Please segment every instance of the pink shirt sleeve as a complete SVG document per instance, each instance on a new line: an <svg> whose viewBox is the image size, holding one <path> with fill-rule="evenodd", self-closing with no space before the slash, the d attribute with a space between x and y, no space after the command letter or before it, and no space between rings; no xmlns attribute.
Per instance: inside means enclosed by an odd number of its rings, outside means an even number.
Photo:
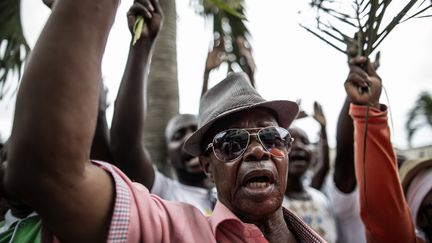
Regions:
<svg viewBox="0 0 432 243"><path fill-rule="evenodd" d="M190 205L178 202L166 201L155 195L149 193L148 189L140 184L131 182L118 168L105 163L96 162L103 168L111 173L115 182L116 192L116 196L112 219L108 238L108 242L112 243L123 242L162 242L166 243L171 242L200 242L200 238L205 242L215 242L208 220L199 210Z"/></svg>
<svg viewBox="0 0 432 243"><path fill-rule="evenodd" d="M395 154L390 139L390 132L387 121L387 110L385 106L382 106L383 110L370 108L369 112L366 142L364 148L365 123L366 107L351 104L350 114L354 121L355 133L355 165L356 175L360 196L361 216L366 228L366 236L368 242L416 242L415 229L410 214L409 209L405 200L399 179Z"/></svg>

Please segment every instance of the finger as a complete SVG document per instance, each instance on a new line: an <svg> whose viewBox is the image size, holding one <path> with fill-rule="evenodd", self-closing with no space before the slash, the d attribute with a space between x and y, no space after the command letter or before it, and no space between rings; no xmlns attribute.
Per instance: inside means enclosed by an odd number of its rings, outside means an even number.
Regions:
<svg viewBox="0 0 432 243"><path fill-rule="evenodd" d="M349 64L352 65L358 65L360 66L367 61L367 57L362 56L359 56L352 58L349 60Z"/></svg>
<svg viewBox="0 0 432 243"><path fill-rule="evenodd" d="M370 80L366 79L359 74L360 73L356 73L352 72L354 73L350 73L346 81L346 83L351 83L357 86L364 87L368 87L369 85Z"/></svg>
<svg viewBox="0 0 432 243"><path fill-rule="evenodd" d="M137 18L134 14L129 14L128 12L127 19L129 28L132 29Z"/></svg>
<svg viewBox="0 0 432 243"><path fill-rule="evenodd" d="M315 113L322 113L322 108L320 104L316 101L314 103L314 107Z"/></svg>
<svg viewBox="0 0 432 243"><path fill-rule="evenodd" d="M135 2L129 10L128 15L142 16L146 19L150 19L152 18L152 14L150 10L140 3L139 2Z"/></svg>
<svg viewBox="0 0 432 243"><path fill-rule="evenodd" d="M213 47L217 47L221 45L222 41L219 35L215 35L214 38L213 43Z"/></svg>
<svg viewBox="0 0 432 243"><path fill-rule="evenodd" d="M363 56L358 56L353 58L352 58L348 61L349 67L351 70L354 67L360 67L361 69L365 69L364 68L367 63L367 58Z"/></svg>
<svg viewBox="0 0 432 243"><path fill-rule="evenodd" d="M367 102L369 97L369 94L366 92L361 92L359 91L359 87L354 85L351 83L347 83L346 82L345 87L347 94L351 101L356 103L363 104Z"/></svg>
<svg viewBox="0 0 432 243"><path fill-rule="evenodd" d="M154 13L155 12L161 14L163 14L163 12L159 2L159 0L151 0L152 5Z"/></svg>
<svg viewBox="0 0 432 243"><path fill-rule="evenodd" d="M151 12L154 12L155 10L155 9L152 3L148 0L135 0L134 4L137 3L142 5L146 8Z"/></svg>
<svg viewBox="0 0 432 243"><path fill-rule="evenodd" d="M368 79L368 73L364 70L363 69L361 66L355 65L351 65L350 68L350 73L355 73L357 74L364 79Z"/></svg>
<svg viewBox="0 0 432 243"><path fill-rule="evenodd" d="M377 73L376 72L375 66L374 64L369 62L366 69L367 73L371 76L374 76L379 77Z"/></svg>

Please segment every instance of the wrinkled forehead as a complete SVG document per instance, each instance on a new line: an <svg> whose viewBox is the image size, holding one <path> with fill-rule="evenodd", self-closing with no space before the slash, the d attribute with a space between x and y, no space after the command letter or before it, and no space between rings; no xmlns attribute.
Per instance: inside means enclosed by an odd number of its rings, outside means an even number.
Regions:
<svg viewBox="0 0 432 243"><path fill-rule="evenodd" d="M195 115L189 114L181 114L172 118L168 123L165 132L166 140L169 141L176 132L183 128L194 126L196 127L197 123L197 118Z"/></svg>

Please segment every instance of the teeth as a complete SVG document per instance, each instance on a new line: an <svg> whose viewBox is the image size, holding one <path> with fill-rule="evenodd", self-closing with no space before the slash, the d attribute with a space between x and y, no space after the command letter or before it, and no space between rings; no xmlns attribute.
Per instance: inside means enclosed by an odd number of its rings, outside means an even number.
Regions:
<svg viewBox="0 0 432 243"><path fill-rule="evenodd" d="M269 186L271 184L268 182L251 182L246 185L250 188L256 188L254 189L261 188L265 188Z"/></svg>

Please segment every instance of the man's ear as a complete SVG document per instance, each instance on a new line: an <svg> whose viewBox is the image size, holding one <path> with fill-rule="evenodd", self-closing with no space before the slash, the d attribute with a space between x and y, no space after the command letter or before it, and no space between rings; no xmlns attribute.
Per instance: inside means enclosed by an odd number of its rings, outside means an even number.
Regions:
<svg viewBox="0 0 432 243"><path fill-rule="evenodd" d="M214 181L213 176L213 168L210 162L210 158L209 156L205 156L201 155L200 157L199 155L199 161L202 168L204 172L207 176L209 178L213 181Z"/></svg>

